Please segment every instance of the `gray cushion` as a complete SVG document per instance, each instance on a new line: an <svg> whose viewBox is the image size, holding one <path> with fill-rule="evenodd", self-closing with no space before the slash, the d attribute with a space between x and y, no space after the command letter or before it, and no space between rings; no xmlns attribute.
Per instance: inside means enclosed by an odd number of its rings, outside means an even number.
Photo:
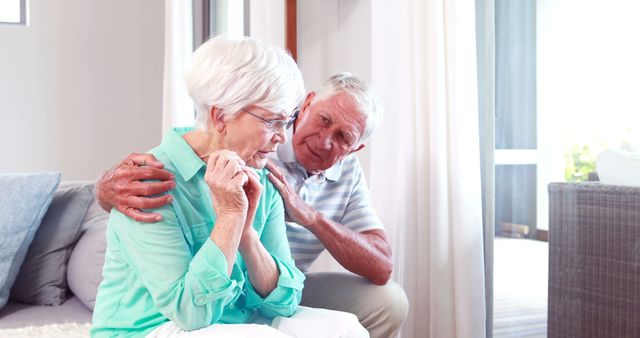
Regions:
<svg viewBox="0 0 640 338"><path fill-rule="evenodd" d="M80 234L80 227L88 208L94 197L93 189L91 184L60 187L57 191L49 209L45 215L32 243L11 291L11 300L38 305L60 305L68 298L67 291L68 287L66 279L67 263L72 249Z"/></svg>
<svg viewBox="0 0 640 338"><path fill-rule="evenodd" d="M19 175L0 175L0 290L0 309L6 304L10 289L13 284L27 252L29 245L33 239L40 222L53 198L54 193L60 181L60 173L47 173L43 174Z"/></svg>
<svg viewBox="0 0 640 338"><path fill-rule="evenodd" d="M88 230L80 239L74 248L70 258L67 274L67 278L70 289L79 300L88 308L92 310L94 309L98 286L102 280L102 272L104 261L106 246L106 228L109 214L103 212L102 222L96 226Z"/></svg>
<svg viewBox="0 0 640 338"><path fill-rule="evenodd" d="M110 213L103 210L100 206L96 197L89 207L81 226L81 230L83 233L94 228L107 223L110 215Z"/></svg>

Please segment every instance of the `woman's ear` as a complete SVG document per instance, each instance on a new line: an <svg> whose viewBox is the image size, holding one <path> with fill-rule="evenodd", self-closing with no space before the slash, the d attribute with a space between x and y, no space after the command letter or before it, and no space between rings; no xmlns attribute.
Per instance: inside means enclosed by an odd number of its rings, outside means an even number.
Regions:
<svg viewBox="0 0 640 338"><path fill-rule="evenodd" d="M221 134L224 134L226 130L226 125L224 117L224 114L222 114L222 110L214 106L212 106L209 111L211 124L213 125L213 128Z"/></svg>

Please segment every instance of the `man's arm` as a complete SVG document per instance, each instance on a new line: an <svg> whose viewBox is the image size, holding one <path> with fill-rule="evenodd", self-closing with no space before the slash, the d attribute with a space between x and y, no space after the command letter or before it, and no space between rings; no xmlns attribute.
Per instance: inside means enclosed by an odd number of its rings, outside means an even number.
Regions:
<svg viewBox="0 0 640 338"><path fill-rule="evenodd" d="M163 169L164 165L151 154L145 154L131 153L124 160L115 167L102 174L97 181L95 186L96 194L101 207L108 212L114 207L121 212L139 222L157 222L163 219L159 213L145 213L140 209L149 209L161 207L171 202L172 198L170 194L154 197L147 196L161 194L175 188L174 176L168 171ZM140 180L157 180L157 182L144 182Z"/></svg>
<svg viewBox="0 0 640 338"><path fill-rule="evenodd" d="M279 169L270 161L267 167L271 172L268 177L282 195L287 213L293 221L305 227L315 234L329 252L343 267L352 272L366 278L374 284L383 285L389 280L393 269L392 254L385 231L380 229L370 230L362 232L356 232L336 222L332 221L303 201L289 184Z"/></svg>
<svg viewBox="0 0 640 338"><path fill-rule="evenodd" d="M385 231L380 229L370 230L359 233L327 218L322 213L315 211L315 221L311 220L304 224L299 223L314 233L333 257L346 269L365 278L377 285L385 285L390 278L393 269L392 254Z"/></svg>

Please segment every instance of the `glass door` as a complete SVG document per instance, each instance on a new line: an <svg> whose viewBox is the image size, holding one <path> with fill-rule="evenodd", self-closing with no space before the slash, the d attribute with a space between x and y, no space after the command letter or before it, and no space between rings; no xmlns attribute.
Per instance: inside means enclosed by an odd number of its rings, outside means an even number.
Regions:
<svg viewBox="0 0 640 338"><path fill-rule="evenodd" d="M485 105L481 115L493 118L490 132L483 132L486 145L483 156L493 170L484 183L485 197L491 199L484 211L494 219L485 223L489 253L488 271L489 336L498 337L595 336L640 336L637 314L640 307L640 280L637 273L640 243L640 217L633 212L640 208L640 190L633 169L640 165L640 65L640 46L636 42L640 24L635 18L640 6L630 1L526 0L477 0L478 8L493 25L479 24L479 43L492 52L479 55L480 103L492 99L495 105Z"/></svg>

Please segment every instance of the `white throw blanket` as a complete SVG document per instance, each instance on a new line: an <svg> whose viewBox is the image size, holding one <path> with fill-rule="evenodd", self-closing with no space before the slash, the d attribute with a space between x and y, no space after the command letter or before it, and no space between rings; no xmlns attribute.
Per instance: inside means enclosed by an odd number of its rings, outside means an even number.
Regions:
<svg viewBox="0 0 640 338"><path fill-rule="evenodd" d="M22 328L6 329L0 329L0 338L9 337L15 338L30 337L67 338L80 338L89 337L89 332L91 325L90 323L83 324L71 323L66 323L64 324L53 324L41 326L31 326Z"/></svg>

